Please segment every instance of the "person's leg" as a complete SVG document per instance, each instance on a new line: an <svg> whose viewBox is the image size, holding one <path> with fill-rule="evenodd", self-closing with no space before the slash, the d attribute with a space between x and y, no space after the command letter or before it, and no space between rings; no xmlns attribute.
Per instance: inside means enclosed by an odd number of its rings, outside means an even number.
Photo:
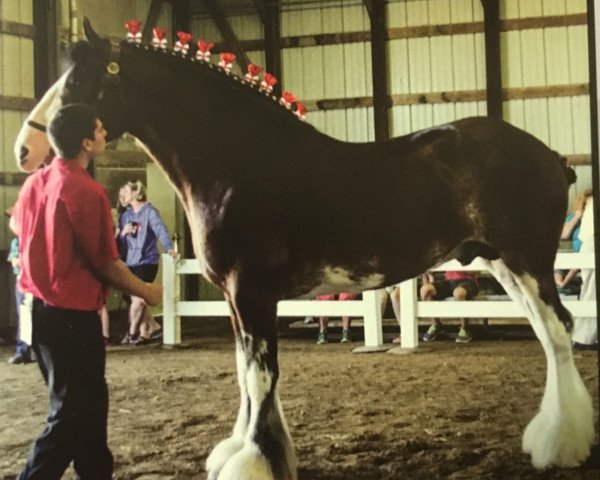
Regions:
<svg viewBox="0 0 600 480"><path fill-rule="evenodd" d="M319 316L319 333L318 337L317 344L323 344L327 343L327 328L329 319L325 316L321 316L320 318Z"/></svg>
<svg viewBox="0 0 600 480"><path fill-rule="evenodd" d="M9 359L9 363L15 364L30 363L34 361L31 347L25 342L21 340L20 325L20 309L24 299L23 293L22 293L15 284L15 294L16 316L17 320L16 329L16 336L15 340L16 342L15 355Z"/></svg>
<svg viewBox="0 0 600 480"><path fill-rule="evenodd" d="M400 312L400 288L396 286L390 294L392 305L395 317L398 323L400 329L400 319L401 321ZM401 341L401 338L400 334L392 340L392 343L397 343L398 345Z"/></svg>
<svg viewBox="0 0 600 480"><path fill-rule="evenodd" d="M387 290L385 289L381 289L380 292L380 306L382 319L384 317L384 313L387 305L388 297Z"/></svg>
<svg viewBox="0 0 600 480"><path fill-rule="evenodd" d="M137 337L139 334L139 329L146 305L145 301L140 297L135 296L131 295L131 304L129 314L130 325L129 326L129 333L131 337Z"/></svg>
<svg viewBox="0 0 600 480"><path fill-rule="evenodd" d="M454 288L453 293L454 299L457 301L464 301L472 298L477 295L476 286L470 282L461 282ZM456 340L457 343L469 343L472 339L472 335L468 327L469 323L467 318L460 318L461 326L457 335Z"/></svg>
<svg viewBox="0 0 600 480"><path fill-rule="evenodd" d="M162 326L156 321L149 308L146 307L143 313L143 317L140 326L140 337L149 340L161 330Z"/></svg>
<svg viewBox="0 0 600 480"><path fill-rule="evenodd" d="M351 339L350 330L351 318L348 316L343 316L342 319L342 328L343 326L342 334L341 343L345 343L353 341Z"/></svg>
<svg viewBox="0 0 600 480"><path fill-rule="evenodd" d="M432 283L422 285L420 292L421 301L430 301L442 295L437 291L442 289L444 284L440 282L436 282L435 284L430 284ZM443 325L439 319L440 318L431 318L431 325L422 338L424 342L433 341L442 333L444 333L443 329Z"/></svg>
<svg viewBox="0 0 600 480"><path fill-rule="evenodd" d="M76 461L76 471L86 479L109 480L112 475L113 459L107 444L107 433L108 392L104 376L105 351L97 312L77 312L48 307L36 299L33 309L33 346L37 356L39 367L49 390L50 404L46 428L35 442L24 469L19 476L18 480L59 480L72 460Z"/></svg>
<svg viewBox="0 0 600 480"><path fill-rule="evenodd" d="M341 340L342 343L351 342L350 330L350 323L351 321L349 316L342 316L342 324L343 328ZM358 299L358 294L354 293L346 292L341 292L338 297L339 301L350 301Z"/></svg>

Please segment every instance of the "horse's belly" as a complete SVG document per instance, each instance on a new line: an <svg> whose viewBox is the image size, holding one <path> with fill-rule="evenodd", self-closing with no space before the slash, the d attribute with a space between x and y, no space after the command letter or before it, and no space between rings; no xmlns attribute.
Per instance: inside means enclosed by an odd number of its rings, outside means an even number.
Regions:
<svg viewBox="0 0 600 480"><path fill-rule="evenodd" d="M344 292L360 292L382 286L384 279L384 275L380 273L372 273L365 275L359 275L340 267L334 267L328 266L323 268L319 276L319 283L313 286L309 292L301 296L301 298L313 298L319 295L323 295Z"/></svg>

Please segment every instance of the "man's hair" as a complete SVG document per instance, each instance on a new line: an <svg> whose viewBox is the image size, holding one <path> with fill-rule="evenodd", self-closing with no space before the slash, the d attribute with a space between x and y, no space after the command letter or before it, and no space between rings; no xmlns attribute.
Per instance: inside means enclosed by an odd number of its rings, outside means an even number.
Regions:
<svg viewBox="0 0 600 480"><path fill-rule="evenodd" d="M87 138L91 140L95 138L96 121L98 117L95 108L89 105L77 103L79 104L71 104L61 107L55 114L51 120L48 127L48 133L50 142L56 154L67 159L73 159L77 157L81 150L83 140Z"/></svg>
<svg viewBox="0 0 600 480"><path fill-rule="evenodd" d="M135 196L135 200L142 202L145 202L147 199L146 189L143 183L139 179L134 181L130 181L125 185L128 185L132 192Z"/></svg>

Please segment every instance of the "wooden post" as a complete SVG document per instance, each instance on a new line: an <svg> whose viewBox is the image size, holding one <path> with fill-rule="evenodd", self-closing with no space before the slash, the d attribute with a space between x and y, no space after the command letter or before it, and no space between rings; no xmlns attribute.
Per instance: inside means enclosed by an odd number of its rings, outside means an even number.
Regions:
<svg viewBox="0 0 600 480"><path fill-rule="evenodd" d="M486 71L487 103L487 113L490 118L503 119L502 102L501 56L500 51L500 23L499 0L481 0L482 5L484 12L484 24Z"/></svg>
<svg viewBox="0 0 600 480"><path fill-rule="evenodd" d="M154 27L155 27L160 15L164 1L165 0L152 0L146 20L144 23L142 34L142 41L149 44L152 39L152 31Z"/></svg>
<svg viewBox="0 0 600 480"><path fill-rule="evenodd" d="M417 299L417 279L411 279L400 283L400 296L401 300L400 304L401 326L401 348L412 349L418 347L418 334Z"/></svg>
<svg viewBox="0 0 600 480"><path fill-rule="evenodd" d="M163 274L162 278L163 290L163 344L166 346L175 346L181 344L181 319L177 311L177 303L180 299L179 292L179 276L177 273L177 260L167 254L162 254L162 268Z"/></svg>
<svg viewBox="0 0 600 480"><path fill-rule="evenodd" d="M382 324L382 318L380 302L380 296L381 294L379 290L370 290L362 292L362 301L364 325L364 331L365 339L364 346L352 349L353 353L369 353L389 350L390 346L383 345Z"/></svg>
<svg viewBox="0 0 600 480"><path fill-rule="evenodd" d="M280 11L279 0L269 1L264 7L264 26L265 48L265 63L266 71L274 76L278 79L278 83L273 87L273 94L279 97L281 95L283 80L281 53Z"/></svg>
<svg viewBox="0 0 600 480"><path fill-rule="evenodd" d="M592 180L594 204L594 229L595 253L596 299L600 298L600 285L598 281L598 274L600 267L600 152L600 78L599 74L600 68L600 8L596 7L594 0L588 0L587 4L588 18L588 40L590 93L591 135L592 165ZM596 315L597 327L600 331L600 308L596 302ZM600 348L598 354L598 373L600 376ZM600 394L600 382L598 388Z"/></svg>
<svg viewBox="0 0 600 480"><path fill-rule="evenodd" d="M386 4L385 0L373 0L369 2L370 8L368 9L370 14L371 37L372 74L374 115L375 141L383 141L390 138L389 121L389 110L390 102L388 94L388 86L387 79L388 75L387 52L387 17Z"/></svg>
<svg viewBox="0 0 600 480"><path fill-rule="evenodd" d="M177 0L175 1L171 0L172 8L172 22L171 35L174 43L177 39L178 41L177 32L180 31L189 32L191 23L191 0Z"/></svg>

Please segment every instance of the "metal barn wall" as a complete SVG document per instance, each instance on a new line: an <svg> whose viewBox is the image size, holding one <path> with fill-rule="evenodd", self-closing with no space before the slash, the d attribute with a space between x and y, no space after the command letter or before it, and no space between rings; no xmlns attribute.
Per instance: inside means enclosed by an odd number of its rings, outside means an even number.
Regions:
<svg viewBox="0 0 600 480"><path fill-rule="evenodd" d="M0 4L0 73L0 207L2 214L0 218L0 299L0 329L14 324L16 317L14 295L14 277L12 269L5 259L13 236L8 227L8 220L3 213L8 207L13 205L17 197L20 183L24 177L17 166L13 152L14 140L32 103L22 99L33 99L34 93L33 66L33 32L30 27L33 23L33 15L32 2L23 0L2 0Z"/></svg>
<svg viewBox="0 0 600 480"><path fill-rule="evenodd" d="M0 208L2 212L15 203L19 188L16 179L22 176L16 162L13 150L14 141L27 112L22 110L22 103L15 100L22 98L34 99L33 62L33 39L0 31L0 94L5 100L1 103L0 114L0 170L2 177L0 200ZM19 0L5 0L0 3L0 20L18 24L33 25L32 2ZM8 228L6 216L2 215L0 219L0 250L5 251L11 242L12 235Z"/></svg>
<svg viewBox="0 0 600 480"><path fill-rule="evenodd" d="M586 25L567 26L510 31L501 33L503 87L515 88L588 84L588 34ZM531 133L562 154L591 154L590 133L589 93L583 94L512 100L504 102L504 118L511 123ZM520 19L532 17L562 16L587 13L586 0L506 0L501 2L503 19ZM577 192L591 187L591 165L574 166L578 176L577 182L570 192L571 200Z"/></svg>
<svg viewBox="0 0 600 480"><path fill-rule="evenodd" d="M485 58L483 33L466 33L460 34L391 40L388 44L389 52L390 76L390 94L409 94L424 95L434 92L449 92L485 89ZM389 28L395 28L452 24L483 21L483 11L479 0L424 0L390 3L388 8ZM448 102L404 105L397 105L392 108L392 134L396 136L468 116L487 114L485 101L464 101L453 103Z"/></svg>

